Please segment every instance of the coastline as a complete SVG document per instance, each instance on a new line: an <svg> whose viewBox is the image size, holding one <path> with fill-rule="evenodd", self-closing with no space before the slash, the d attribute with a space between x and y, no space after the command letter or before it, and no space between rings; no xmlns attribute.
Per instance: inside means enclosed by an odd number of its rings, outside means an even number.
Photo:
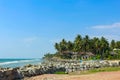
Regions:
<svg viewBox="0 0 120 80"><path fill-rule="evenodd" d="M0 71L0 80L14 80L21 79L21 80L28 77L28 78L30 77L46 74L53 74L58 71L62 71L66 73L67 74L71 72L80 71L84 71L94 69L106 67L119 67L120 65L120 60L112 61L102 60L104 61L92 61L94 60L89 61L85 61L81 62L73 60L67 60L69 61L65 60L66 61L61 60L63 61L45 61L39 65L30 65L30 64L23 67L9 68L1 68Z"/></svg>
<svg viewBox="0 0 120 80"><path fill-rule="evenodd" d="M6 58L4 59L0 59L0 67L5 68L9 68L7 67L12 68L21 67L26 65L29 64L34 64L32 65L38 64L42 62L42 59L38 58L33 58L35 59L31 58L22 58L24 59L16 58L11 59L13 58L9 59L11 58Z"/></svg>

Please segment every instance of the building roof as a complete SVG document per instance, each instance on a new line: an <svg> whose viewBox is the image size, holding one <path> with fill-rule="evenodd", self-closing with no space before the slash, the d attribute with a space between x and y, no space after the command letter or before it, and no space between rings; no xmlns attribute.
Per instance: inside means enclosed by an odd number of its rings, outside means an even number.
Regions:
<svg viewBox="0 0 120 80"><path fill-rule="evenodd" d="M71 54L75 54L86 55L93 56L95 55L91 52L76 52L68 51L64 51L63 54L69 54L67 53Z"/></svg>

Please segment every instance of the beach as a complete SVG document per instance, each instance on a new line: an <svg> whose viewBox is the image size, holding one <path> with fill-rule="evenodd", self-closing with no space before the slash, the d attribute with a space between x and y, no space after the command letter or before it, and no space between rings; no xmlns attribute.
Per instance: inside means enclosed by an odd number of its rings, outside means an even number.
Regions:
<svg viewBox="0 0 120 80"><path fill-rule="evenodd" d="M27 80L120 80L120 71L114 71L112 72L101 72L92 74L80 75L63 75L59 74L61 75L57 74L46 74L33 77L24 79Z"/></svg>

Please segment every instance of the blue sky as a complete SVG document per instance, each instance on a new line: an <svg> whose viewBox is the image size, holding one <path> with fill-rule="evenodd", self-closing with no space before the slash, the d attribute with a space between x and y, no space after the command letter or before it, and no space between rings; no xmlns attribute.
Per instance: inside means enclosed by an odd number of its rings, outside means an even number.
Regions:
<svg viewBox="0 0 120 80"><path fill-rule="evenodd" d="M120 40L120 32L119 34L120 26L120 0L0 0L0 58L37 58L42 57L45 53L49 52L53 53L55 52L54 45L55 42L59 42L63 37L67 40L73 40L77 34L81 34L83 36L88 34L91 37L97 36L98 37L104 36L105 37L110 41L111 39Z"/></svg>

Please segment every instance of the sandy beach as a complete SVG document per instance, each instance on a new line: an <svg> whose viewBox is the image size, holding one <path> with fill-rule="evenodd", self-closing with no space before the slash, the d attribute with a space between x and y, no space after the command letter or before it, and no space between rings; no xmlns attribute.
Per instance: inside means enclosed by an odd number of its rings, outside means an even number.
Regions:
<svg viewBox="0 0 120 80"><path fill-rule="evenodd" d="M101 72L92 74L80 75L65 75L51 74L46 74L38 76L32 77L24 80L120 80L120 71L116 71L114 72Z"/></svg>

